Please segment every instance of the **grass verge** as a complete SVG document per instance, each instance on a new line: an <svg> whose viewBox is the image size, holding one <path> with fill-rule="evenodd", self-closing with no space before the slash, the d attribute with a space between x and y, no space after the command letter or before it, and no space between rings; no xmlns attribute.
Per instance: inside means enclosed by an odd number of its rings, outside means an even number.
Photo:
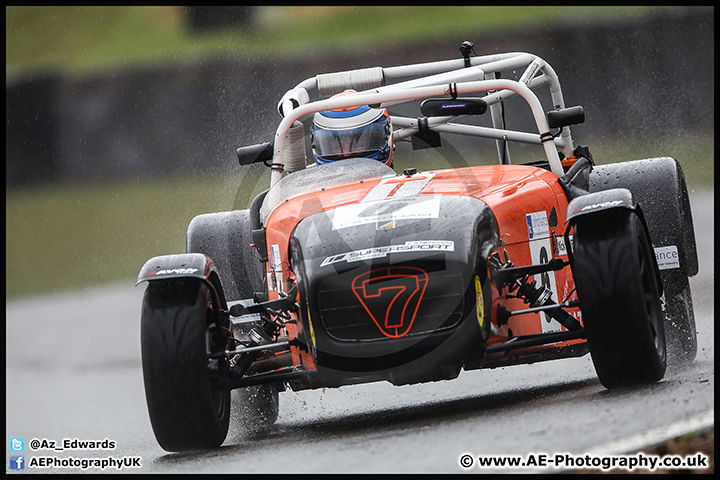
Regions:
<svg viewBox="0 0 720 480"><path fill-rule="evenodd" d="M355 49L372 49L391 44L406 43L410 46L417 38L425 40L483 32L508 31L521 28L535 28L570 22L615 21L653 13L670 7L642 6L624 7L534 6L480 7L476 6L426 7L390 6L386 7L290 6L254 6L252 21L244 27L194 31L189 27L187 8L176 6L49 6L44 7L8 6L6 10L6 71L16 73L48 69L67 71L77 74L95 70L151 63L184 61L215 55L255 57L270 59L280 56Z"/></svg>
<svg viewBox="0 0 720 480"><path fill-rule="evenodd" d="M15 298L53 291L81 288L110 282L133 281L144 262L155 255L185 252L185 234L189 221L198 214L232 209L238 184L226 178L196 178L131 182L119 182L103 185L62 186L40 187L6 194L6 298Z"/></svg>

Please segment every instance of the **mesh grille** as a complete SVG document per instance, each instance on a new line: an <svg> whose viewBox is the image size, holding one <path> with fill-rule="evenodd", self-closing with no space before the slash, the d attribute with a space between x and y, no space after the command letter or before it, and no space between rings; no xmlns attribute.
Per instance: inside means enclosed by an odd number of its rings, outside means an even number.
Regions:
<svg viewBox="0 0 720 480"><path fill-rule="evenodd" d="M323 326L329 335L339 340L349 341L387 339L422 334L453 327L461 320L464 308L464 288L461 273L444 270L428 273L419 268L401 267L390 267L360 274L353 272L324 280L317 292L320 317Z"/></svg>

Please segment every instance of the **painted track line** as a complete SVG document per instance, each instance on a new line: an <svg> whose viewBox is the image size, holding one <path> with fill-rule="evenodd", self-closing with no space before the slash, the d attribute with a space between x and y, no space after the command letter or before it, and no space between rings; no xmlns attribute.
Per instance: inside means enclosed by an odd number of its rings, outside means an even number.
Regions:
<svg viewBox="0 0 720 480"><path fill-rule="evenodd" d="M714 408L703 414L677 422L665 427L660 427L643 433L608 443L592 449L585 453L598 456L609 455L618 455L634 453L642 449L651 448L676 437L695 432L702 432L714 428Z"/></svg>
<svg viewBox="0 0 720 480"><path fill-rule="evenodd" d="M642 450L652 448L674 438L691 433L703 433L714 428L714 408L704 413L675 423L668 426L655 428L646 432L604 444L586 451L580 456L603 457L627 455L632 455ZM594 467L551 467L542 469L534 468L521 470L516 473L574 473L579 470L588 468L594 471Z"/></svg>

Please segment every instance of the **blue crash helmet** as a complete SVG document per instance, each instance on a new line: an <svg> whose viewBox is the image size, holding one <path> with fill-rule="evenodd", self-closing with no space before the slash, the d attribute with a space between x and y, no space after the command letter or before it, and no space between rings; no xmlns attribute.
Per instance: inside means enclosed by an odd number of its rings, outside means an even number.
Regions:
<svg viewBox="0 0 720 480"><path fill-rule="evenodd" d="M313 153L317 164L320 165L343 159L363 157L377 160L391 166L393 149L392 144L393 129L390 117L386 109L376 109L365 105L361 106L316 112L311 129ZM355 90L347 90L333 97L355 93Z"/></svg>

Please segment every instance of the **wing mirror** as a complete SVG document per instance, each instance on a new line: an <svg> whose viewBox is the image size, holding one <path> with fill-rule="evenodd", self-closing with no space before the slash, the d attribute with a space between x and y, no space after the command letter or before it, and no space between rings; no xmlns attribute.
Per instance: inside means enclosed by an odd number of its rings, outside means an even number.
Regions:
<svg viewBox="0 0 720 480"><path fill-rule="evenodd" d="M237 154L240 165L247 165L255 163L268 161L273 159L274 151L274 145L272 141L259 144L237 148Z"/></svg>
<svg viewBox="0 0 720 480"><path fill-rule="evenodd" d="M561 128L566 126L579 124L585 122L584 110L582 106L573 106L575 107L570 107L547 112L547 117L549 128Z"/></svg>

